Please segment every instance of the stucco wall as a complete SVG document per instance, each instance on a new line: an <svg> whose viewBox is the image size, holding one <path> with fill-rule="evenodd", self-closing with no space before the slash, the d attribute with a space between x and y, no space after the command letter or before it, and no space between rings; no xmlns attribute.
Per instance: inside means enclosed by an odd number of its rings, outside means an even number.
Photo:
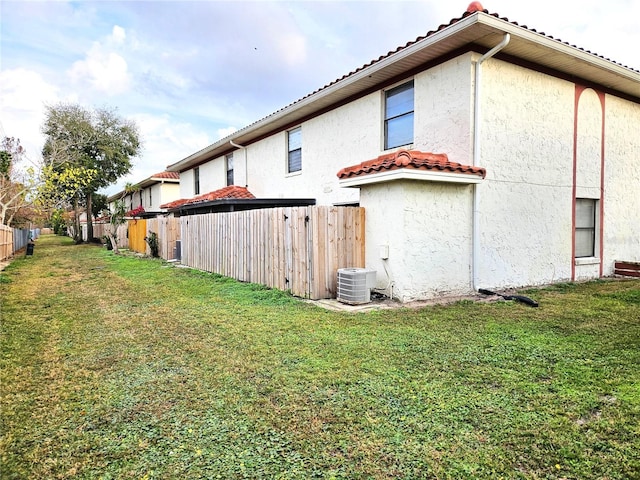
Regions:
<svg viewBox="0 0 640 480"><path fill-rule="evenodd" d="M606 108L605 121L605 165L604 172L605 182L603 239L604 247L604 275L612 274L614 260L624 260L640 262L640 106L607 94L605 101Z"/></svg>
<svg viewBox="0 0 640 480"><path fill-rule="evenodd" d="M226 185L226 169L224 161L224 157L220 157L199 166L199 182L200 190L199 194L204 194L222 188ZM180 174L180 198L191 198L195 196L194 169L190 169Z"/></svg>
<svg viewBox="0 0 640 480"><path fill-rule="evenodd" d="M481 236L479 279L480 286L499 288L543 284L566 280L583 280L612 274L614 259L638 260L640 256L640 112L639 105L608 95L604 103L604 139L602 94L550 76L493 59L483 65L482 133L480 165L487 169L487 180L478 186ZM597 217L596 256L589 259L574 259L572 255L574 182L574 144L575 148L575 198L589 198L604 202L602 220L603 240L600 244L600 211ZM604 177L604 194L600 189Z"/></svg>
<svg viewBox="0 0 640 480"><path fill-rule="evenodd" d="M248 155L248 188L256 197L291 198L315 198L318 204L332 204L358 201L358 191L353 189L344 189L339 187L336 173L342 168L379 155L380 115L380 93L375 93L302 124L302 168L301 172L287 173L287 133L282 132L247 147L246 151L235 151L234 157L239 179L244 179L244 154Z"/></svg>
<svg viewBox="0 0 640 480"><path fill-rule="evenodd" d="M361 203L366 213L366 266L377 271L377 288L402 301L406 301L445 296L468 294L471 290L470 280L472 187L465 185L416 181L394 181L389 183L368 185L362 189ZM389 256L386 260L381 258L381 248L387 244Z"/></svg>
<svg viewBox="0 0 640 480"><path fill-rule="evenodd" d="M174 201L180 199L180 185L177 183L172 183L166 182L155 185L158 189L158 195L156 195L156 191L153 192L153 209L159 209L160 205Z"/></svg>
<svg viewBox="0 0 640 480"><path fill-rule="evenodd" d="M603 94L554 77L493 59L484 64L482 73L481 140L479 165L487 168L487 178L478 185L479 239L478 287L495 289L547 284L559 281L592 279L612 274L614 260L640 260L640 109L639 105L611 96L605 96L603 129ZM387 273L393 277L395 297L405 300L466 293L471 290L471 187L405 182L362 187L361 204L367 211L367 267L378 270L378 288L388 287ZM416 79L416 139L416 148L435 151L426 144L438 145L440 130L434 129L431 136L421 137L422 122L438 123L436 112L447 112L450 96L438 91L434 71ZM594 257L575 259L573 255L573 211L575 198L596 199L603 204L602 218L599 211L596 222L596 253ZM464 115L472 110L463 108L472 99L462 92L451 106L452 121L443 123L453 130L469 128ZM471 136L457 132L465 141L452 140L450 152L442 139L443 150L455 161L469 164L473 162L471 149L466 149ZM466 70L456 62L450 72L457 71L458 83L454 91L460 92L469 77ZM427 77L434 98L429 103L419 85ZM389 243L389 260L380 260L380 245ZM426 113L436 103L440 106L432 112Z"/></svg>
<svg viewBox="0 0 640 480"><path fill-rule="evenodd" d="M414 83L415 87L415 138L414 149L435 153L446 153L450 161L471 165L472 146L471 125L473 112L472 107L473 98L472 93L473 68L471 62L473 54L467 53L433 68L416 76Z"/></svg>
<svg viewBox="0 0 640 480"><path fill-rule="evenodd" d="M374 158L384 153L383 147L384 133L383 124L384 92L378 91L302 123L302 172L287 174L287 133L281 132L234 152L234 165L235 183L247 187L255 196L263 198L316 198L318 204L334 204L358 202L359 190L340 188L336 174L340 169ZM415 76L415 143L407 147L438 153L446 152L452 161L465 162L470 154L471 142L469 131L471 118L471 103L470 85L472 73L470 62L471 54L466 54ZM226 184L224 157L219 157L200 166L200 179L201 193L221 188ZM181 176L181 197L186 198L193 196L193 170L187 170Z"/></svg>
<svg viewBox="0 0 640 480"><path fill-rule="evenodd" d="M481 139L479 164L487 169L486 181L477 186L480 236L480 253L478 263L478 287L495 288L541 284L570 279L572 259L572 210L574 115L574 84L497 60L492 59L483 64L482 74Z"/></svg>

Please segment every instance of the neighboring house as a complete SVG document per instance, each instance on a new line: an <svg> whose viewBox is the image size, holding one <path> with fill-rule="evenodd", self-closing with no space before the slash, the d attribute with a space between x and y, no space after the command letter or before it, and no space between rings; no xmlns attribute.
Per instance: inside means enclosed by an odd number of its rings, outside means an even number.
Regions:
<svg viewBox="0 0 640 480"><path fill-rule="evenodd" d="M267 117L167 167L169 171L181 173L181 199L234 184L244 186L258 198L314 198L318 204L355 204L366 208L366 265L377 271L377 287L401 301L467 294L482 288L506 288L612 276L614 260L640 261L640 72L480 9L474 1L462 16L377 59Z"/></svg>
<svg viewBox="0 0 640 480"><path fill-rule="evenodd" d="M175 200L179 198L180 192L180 175L176 172L165 171L152 175L146 179L134 185L135 191L128 193L124 190L107 198L112 211L113 205L116 200L122 199L128 212L133 212L139 217L153 217L162 213L166 213L166 209L161 205Z"/></svg>

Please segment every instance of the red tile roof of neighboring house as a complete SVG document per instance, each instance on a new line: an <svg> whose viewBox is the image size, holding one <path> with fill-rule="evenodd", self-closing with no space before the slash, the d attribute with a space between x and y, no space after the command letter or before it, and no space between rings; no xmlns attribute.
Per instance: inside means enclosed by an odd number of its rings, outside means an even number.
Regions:
<svg viewBox="0 0 640 480"><path fill-rule="evenodd" d="M445 171L455 173L474 175L484 178L487 172L484 168L465 165L449 161L446 154L437 154L412 150L401 150L393 153L386 154L350 167L343 168L336 174L340 179L344 179L364 175L377 173L384 170L395 170L404 168L424 170L430 170Z"/></svg>
<svg viewBox="0 0 640 480"><path fill-rule="evenodd" d="M233 185L188 199L181 199L161 205L161 208L165 208L170 209L179 207L185 205L190 205L198 203L226 199L252 199L256 198L247 188Z"/></svg>
<svg viewBox="0 0 640 480"><path fill-rule="evenodd" d="M150 179L151 178L156 178L175 179L179 179L181 175L177 172L171 172L165 171L163 172L158 173L151 175Z"/></svg>
<svg viewBox="0 0 640 480"><path fill-rule="evenodd" d="M139 206L125 213L125 216L129 217L133 217L138 216L146 212L142 205Z"/></svg>

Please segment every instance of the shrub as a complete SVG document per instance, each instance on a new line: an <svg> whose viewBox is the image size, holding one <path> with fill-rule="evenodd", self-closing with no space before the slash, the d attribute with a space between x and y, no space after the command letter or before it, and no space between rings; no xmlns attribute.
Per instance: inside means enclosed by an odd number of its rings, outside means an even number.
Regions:
<svg viewBox="0 0 640 480"><path fill-rule="evenodd" d="M155 258L159 257L159 244L157 235L155 232L149 231L149 236L145 238L146 243L150 246L151 256Z"/></svg>

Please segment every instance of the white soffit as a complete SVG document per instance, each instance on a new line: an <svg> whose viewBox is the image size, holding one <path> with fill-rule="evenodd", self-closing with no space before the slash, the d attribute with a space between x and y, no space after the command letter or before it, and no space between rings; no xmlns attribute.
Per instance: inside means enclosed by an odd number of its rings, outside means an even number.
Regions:
<svg viewBox="0 0 640 480"><path fill-rule="evenodd" d="M359 187L371 184L382 183L401 180L407 180L444 183L453 183L466 185L471 184L478 184L482 182L483 178L477 175L442 171L410 169L404 168L363 175L338 180L341 187Z"/></svg>

